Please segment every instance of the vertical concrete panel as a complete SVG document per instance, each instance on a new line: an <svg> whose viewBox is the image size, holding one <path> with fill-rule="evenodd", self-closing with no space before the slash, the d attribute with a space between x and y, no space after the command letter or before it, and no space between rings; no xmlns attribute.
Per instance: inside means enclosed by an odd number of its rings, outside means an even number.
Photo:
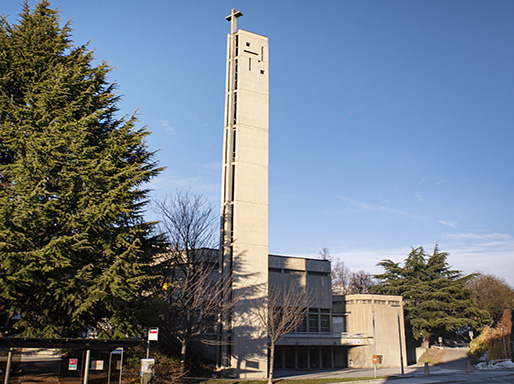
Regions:
<svg viewBox="0 0 514 384"><path fill-rule="evenodd" d="M345 299L347 302L346 308L350 314L347 319L348 329L347 331L353 333L364 333L370 337L373 337L373 311L375 319L375 332L376 354L383 356L383 362L377 367L399 367L401 362L400 353L402 353L405 365L406 361L405 336L403 322L403 315L402 298L399 296L381 295L346 295ZM348 358L353 360L355 367L369 368L373 367L372 359L373 353L373 340L371 340L371 345L362 347L355 347L349 350ZM400 318L400 325L397 324Z"/></svg>

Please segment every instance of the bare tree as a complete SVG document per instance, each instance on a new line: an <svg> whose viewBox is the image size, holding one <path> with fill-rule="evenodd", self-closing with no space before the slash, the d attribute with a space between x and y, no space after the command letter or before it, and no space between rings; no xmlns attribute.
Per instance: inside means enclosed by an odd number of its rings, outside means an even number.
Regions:
<svg viewBox="0 0 514 384"><path fill-rule="evenodd" d="M211 208L204 197L188 191L183 193L179 192L173 196L168 196L156 203L156 210L162 218L161 225L169 245L167 252L160 258L160 264L165 272L166 278L162 291L163 310L161 316L165 330L181 343L181 373L184 373L188 346L193 339L209 344L216 344L215 329L217 317L231 311L233 303L223 299L231 284L218 273L219 253L216 238L216 219ZM207 337L211 330L213 337Z"/></svg>
<svg viewBox="0 0 514 384"><path fill-rule="evenodd" d="M228 302L224 299L230 286L229 282L221 278L214 264L205 263L200 267L193 268L187 273L182 275L182 270L177 270L179 276L175 275L164 288L164 295L166 302L165 312L163 311L162 318L165 329L181 343L181 373L183 374L185 370L187 348L192 340L197 340L205 344L215 345L219 343L216 337L216 327L218 316L225 316L232 311L234 300Z"/></svg>
<svg viewBox="0 0 514 384"><path fill-rule="evenodd" d="M503 278L490 274L476 274L467 284L467 288L471 290L471 296L480 309L488 311L495 321L499 321L502 317L505 310L514 310L514 289L508 285Z"/></svg>
<svg viewBox="0 0 514 384"><path fill-rule="evenodd" d="M332 290L333 295L343 295L352 293L350 290L351 285L352 273L348 267L346 267L345 263L338 259L332 266L331 274Z"/></svg>
<svg viewBox="0 0 514 384"><path fill-rule="evenodd" d="M370 293L370 288L376 284L374 280L372 275L362 270L359 271L351 275L349 291L353 294L365 294Z"/></svg>
<svg viewBox="0 0 514 384"><path fill-rule="evenodd" d="M181 265L189 267L204 261L206 255L203 249L218 249L219 243L217 227L217 217L214 215L212 207L208 203L205 197L187 190L186 192L178 192L172 196L167 196L155 203L155 211L161 218L160 227L169 245L168 250L168 259L172 261L174 265ZM218 254L211 254L210 258L217 258Z"/></svg>
<svg viewBox="0 0 514 384"><path fill-rule="evenodd" d="M335 295L360 294L369 293L369 289L376 284L372 275L362 270L354 273L346 266L344 262L338 259L335 263L333 258L329 254L328 259L332 261L331 279L332 287L332 293ZM319 255L327 255L324 252L327 248L323 248Z"/></svg>
<svg viewBox="0 0 514 384"><path fill-rule="evenodd" d="M331 261L332 259L332 257L328 248L324 247L323 247L319 254L322 260L327 260Z"/></svg>
<svg viewBox="0 0 514 384"><path fill-rule="evenodd" d="M276 344L287 334L293 331L301 325L307 314L309 307L312 303L312 299L305 290L306 289L291 283L287 288L277 285L270 285L268 289L268 296L254 302L254 307L257 313L257 316L267 333L268 338L269 358L269 367L268 384L272 384L273 380L273 373Z"/></svg>

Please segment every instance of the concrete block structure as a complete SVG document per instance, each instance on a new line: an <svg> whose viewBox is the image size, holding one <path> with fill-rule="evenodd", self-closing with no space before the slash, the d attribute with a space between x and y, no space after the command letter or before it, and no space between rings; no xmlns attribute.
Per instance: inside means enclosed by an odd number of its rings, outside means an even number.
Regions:
<svg viewBox="0 0 514 384"><path fill-rule="evenodd" d="M407 357L403 311L403 302L401 296L362 294L352 294L354 295L333 296L333 312L342 315L344 319L344 331L352 334L356 333L366 335L369 342L364 344L362 348L354 348L348 349L347 363L349 367L368 368L373 368L373 361L370 356L376 355L379 367L397 367L404 366L407 362Z"/></svg>

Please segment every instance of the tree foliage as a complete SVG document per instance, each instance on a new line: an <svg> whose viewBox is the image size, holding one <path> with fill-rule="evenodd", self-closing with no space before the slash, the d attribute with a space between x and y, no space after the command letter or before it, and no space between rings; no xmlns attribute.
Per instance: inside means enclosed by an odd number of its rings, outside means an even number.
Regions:
<svg viewBox="0 0 514 384"><path fill-rule="evenodd" d="M387 259L382 261L378 265L384 268L385 273L374 276L382 282L371 288L372 291L386 294L399 295L403 297L406 322L409 326L415 339L428 342L431 337L444 336L462 327L481 328L488 314L476 307L471 297L470 291L466 288L466 284L472 276L463 276L460 271L452 270L447 261L448 253L439 251L437 245L432 255L428 255L422 247L413 249L402 265Z"/></svg>
<svg viewBox="0 0 514 384"><path fill-rule="evenodd" d="M11 25L3 18L0 23L0 307L9 314L17 311L23 315L18 325L25 327L25 334L43 336L76 335L88 328L100 328L105 336L116 337L136 332L134 325L143 301L142 292L149 279L147 268L159 239L151 236L152 224L142 221L142 210L146 201L147 191L140 186L160 171L144 142L147 130L136 128L136 116L117 118L119 96L115 94L116 84L107 80L109 69L105 63L95 66L92 52L85 46L72 46L69 22L61 27L58 12L50 8L49 1L42 0L31 10L26 1L18 23Z"/></svg>
<svg viewBox="0 0 514 384"><path fill-rule="evenodd" d="M470 279L467 284L467 288L471 290L471 296L478 307L483 310L488 311L495 321L499 321L502 317L505 310L513 311L514 307L514 290L502 278L489 274L477 274Z"/></svg>
<svg viewBox="0 0 514 384"><path fill-rule="evenodd" d="M470 342L470 357L474 363L478 363L481 358L488 361L493 360L510 358L512 361L512 346L511 342L512 338L512 310L505 310L502 315L499 322L494 327L488 326L481 332L479 336Z"/></svg>

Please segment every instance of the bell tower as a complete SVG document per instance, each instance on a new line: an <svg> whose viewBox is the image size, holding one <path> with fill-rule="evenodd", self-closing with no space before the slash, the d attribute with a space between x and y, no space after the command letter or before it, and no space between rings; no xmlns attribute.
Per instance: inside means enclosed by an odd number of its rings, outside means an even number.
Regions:
<svg viewBox="0 0 514 384"><path fill-rule="evenodd" d="M231 22L231 30L227 40L227 60L223 150L221 224L221 265L222 275L231 280L231 295L238 300L232 315L222 322L221 338L223 342L220 364L226 369L227 374L243 378L266 378L268 368L266 331L254 312L252 302L267 295L268 287L268 110L269 99L268 54L268 37L237 29L237 19L243 14L233 9L227 20Z"/></svg>

